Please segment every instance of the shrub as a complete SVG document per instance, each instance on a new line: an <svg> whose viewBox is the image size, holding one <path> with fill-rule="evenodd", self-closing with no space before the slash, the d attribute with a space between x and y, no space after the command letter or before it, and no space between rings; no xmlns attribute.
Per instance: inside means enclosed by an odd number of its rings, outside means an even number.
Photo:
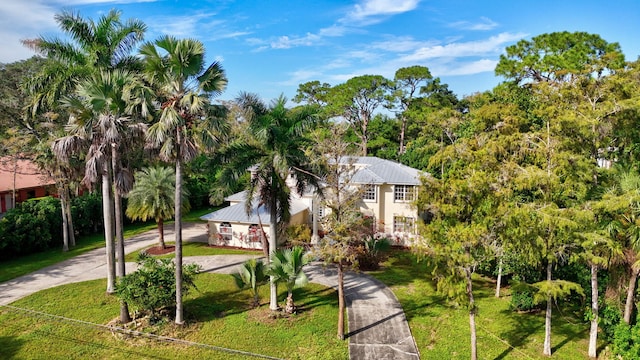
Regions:
<svg viewBox="0 0 640 360"><path fill-rule="evenodd" d="M306 245L310 244L311 240L311 230L308 225L304 224L298 224L287 227L286 232L286 237L289 242L293 245Z"/></svg>
<svg viewBox="0 0 640 360"><path fill-rule="evenodd" d="M535 303L534 297L536 290L528 284L520 283L512 286L511 292L511 296L510 309L517 311L530 311L536 309L538 309L540 305Z"/></svg>
<svg viewBox="0 0 640 360"><path fill-rule="evenodd" d="M372 236L363 241L361 245L357 247L357 260L360 270L375 270L379 269L379 264L386 260L386 252L391 248L391 241L386 238L376 238Z"/></svg>
<svg viewBox="0 0 640 360"><path fill-rule="evenodd" d="M103 227L102 202L100 195L89 193L72 199L71 204L71 211L73 219L74 232L80 236L92 234L100 232Z"/></svg>
<svg viewBox="0 0 640 360"><path fill-rule="evenodd" d="M262 260L254 259L250 259L245 261L239 271L239 272L232 274L236 285L240 290L250 289L253 296L253 300L252 305L257 308L260 304L259 287L260 286L268 282L268 278L265 274L266 268Z"/></svg>
<svg viewBox="0 0 640 360"><path fill-rule="evenodd" d="M58 241L61 243L62 235L62 225L60 200L52 197L44 197L46 198L32 199L19 204L13 209L9 210L0 222L0 256L4 258L23 255L45 250L56 245Z"/></svg>
<svg viewBox="0 0 640 360"><path fill-rule="evenodd" d="M141 252L137 261L139 268L135 272L131 273L120 279L116 287L115 291L118 298L130 305L137 312L146 312L150 313L153 319L157 318L157 312L164 308L175 306L176 291L175 272L175 265L171 259L156 259L151 256ZM187 294L190 288L195 288L194 279L200 268L198 264L189 264L183 266L183 284L182 291L183 295Z"/></svg>

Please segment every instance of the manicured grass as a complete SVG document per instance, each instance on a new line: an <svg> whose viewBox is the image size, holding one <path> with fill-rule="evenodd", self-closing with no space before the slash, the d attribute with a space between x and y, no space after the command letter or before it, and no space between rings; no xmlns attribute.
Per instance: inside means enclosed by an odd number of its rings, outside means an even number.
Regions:
<svg viewBox="0 0 640 360"><path fill-rule="evenodd" d="M431 271L424 262L418 263L413 255L408 252L396 251L384 265L383 270L370 273L388 285L393 291L402 305L421 355L422 359L468 359L470 355L469 317L467 308L458 308L447 302L444 297L436 293L431 277ZM544 340L544 312L519 314L509 310L510 297L506 288L499 299L495 298L495 284L489 279L478 276L474 280L474 294L478 308L476 319L478 346L478 357L484 359L547 359L541 354ZM589 325L578 315L573 313L565 304L559 303L560 309L554 305L552 319L552 359L587 359Z"/></svg>
<svg viewBox="0 0 640 360"><path fill-rule="evenodd" d="M200 274L195 281L199 291L193 291L186 296L184 303L186 326L177 328L171 321L154 327L146 327L144 331L210 345L287 359L348 359L348 342L338 340L336 336L337 312L337 294L331 289L315 284L311 284L294 292L296 303L300 308L300 313L287 318L270 319L268 307L264 300L260 309L249 309L250 292L237 290L230 275ZM167 343L140 337L124 337L89 326L28 314L0 306L0 348L4 357L20 359L33 358L72 359L95 358L124 359L153 358L172 359L176 358L195 359L245 359L250 357L194 346ZM104 279L88 282L66 285L42 291L20 300L11 305L99 324L106 324L120 313L117 299L104 293ZM268 287L262 286L262 299L268 299ZM283 291L278 298L282 301L287 296Z"/></svg>
<svg viewBox="0 0 640 360"><path fill-rule="evenodd" d="M234 249L218 247L210 247L207 243L197 242L183 242L183 257L192 256L215 255L232 255L236 254L261 255L263 250L250 250ZM140 251L136 251L125 255L125 261L130 262L135 262ZM157 256L159 258L174 258L174 252L168 254ZM166 242L166 246L174 245L174 242Z"/></svg>

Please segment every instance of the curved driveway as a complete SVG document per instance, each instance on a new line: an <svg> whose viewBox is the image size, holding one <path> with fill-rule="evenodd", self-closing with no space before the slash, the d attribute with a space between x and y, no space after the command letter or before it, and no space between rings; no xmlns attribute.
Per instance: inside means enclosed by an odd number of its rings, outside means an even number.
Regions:
<svg viewBox="0 0 640 360"><path fill-rule="evenodd" d="M394 294L384 284L365 274L348 272L345 276L345 293L348 316L348 332L350 359L419 359L419 354L407 323L403 310ZM0 284L0 305L5 305L41 290L64 284L104 278L106 271L104 248L93 250L73 258L34 272ZM217 255L207 256L185 257L184 263L198 263L203 267L203 271L226 273L233 273L251 255ZM315 263L305 268L309 281L336 288L337 278L334 270ZM125 252L130 253L157 243L157 231L149 231L126 240ZM200 223L184 223L183 236L184 241L206 241L206 226ZM173 233L172 226L167 226L165 231L166 241L172 241ZM135 264L127 262L127 271L133 271Z"/></svg>

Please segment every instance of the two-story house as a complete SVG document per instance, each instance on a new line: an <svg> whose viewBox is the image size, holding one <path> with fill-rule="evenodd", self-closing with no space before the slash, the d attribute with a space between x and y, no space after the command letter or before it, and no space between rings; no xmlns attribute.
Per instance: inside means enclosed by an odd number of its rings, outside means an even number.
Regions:
<svg viewBox="0 0 640 360"><path fill-rule="evenodd" d="M353 166L354 170L349 183L361 188L362 199L360 207L364 214L374 218L377 231L383 233L396 244L408 246L416 233L417 211L413 205L420 182L420 171L393 161L372 157L354 157L348 161L349 166ZM262 249L262 236L269 233L269 211L263 206L254 206L248 216L245 208L246 192L240 192L224 199L230 203L229 206L201 217L208 222L209 244ZM308 224L317 231L317 219L327 211L313 193L308 192L300 196L292 192L290 224ZM313 237L317 239L317 232Z"/></svg>

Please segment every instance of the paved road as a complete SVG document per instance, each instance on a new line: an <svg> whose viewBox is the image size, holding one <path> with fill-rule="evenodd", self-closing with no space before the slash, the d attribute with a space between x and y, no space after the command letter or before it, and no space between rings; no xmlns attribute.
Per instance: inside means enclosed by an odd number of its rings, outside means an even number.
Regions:
<svg viewBox="0 0 640 360"><path fill-rule="evenodd" d="M394 294L384 284L365 274L348 272L345 276L345 291L348 319L348 334L350 359L364 360L395 359L393 360L419 359L419 354L405 317L403 310ZM38 291L59 285L96 279L105 277L106 269L104 249L96 249L68 260L0 284L0 305L5 305ZM216 256L203 256L185 257L184 263L199 263L206 272L233 273L250 255L218 255ZM309 281L336 288L337 277L334 269L314 263L305 268ZM126 240L125 252L130 253L157 243L157 232L149 231ZM206 226L200 223L185 223L183 230L183 241L199 241L206 242ZM173 226L167 226L165 232L166 241L173 241ZM133 271L135 264L127 262L127 271Z"/></svg>

